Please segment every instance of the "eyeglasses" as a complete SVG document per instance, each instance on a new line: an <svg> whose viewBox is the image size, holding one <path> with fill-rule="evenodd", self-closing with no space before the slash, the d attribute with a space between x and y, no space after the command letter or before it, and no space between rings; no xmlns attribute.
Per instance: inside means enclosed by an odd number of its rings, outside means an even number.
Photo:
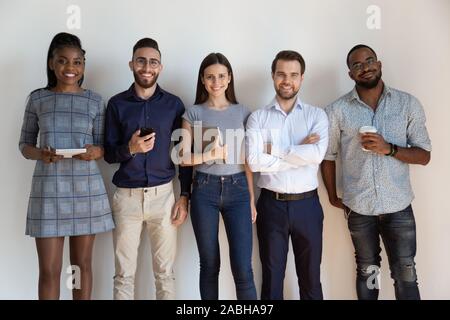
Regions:
<svg viewBox="0 0 450 320"><path fill-rule="evenodd" d="M354 71L358 72L364 69L366 65L368 67L369 67L373 65L373 64L377 62L378 61L374 58L368 58L366 61L366 62L355 63L355 64L351 66L351 70Z"/></svg>
<svg viewBox="0 0 450 320"><path fill-rule="evenodd" d="M135 61L136 65L140 68L145 68L145 67L147 64L151 67L149 68L155 69L159 67L161 63L160 61L156 59L151 59L153 58L146 60L148 59L141 57L139 57L135 59Z"/></svg>

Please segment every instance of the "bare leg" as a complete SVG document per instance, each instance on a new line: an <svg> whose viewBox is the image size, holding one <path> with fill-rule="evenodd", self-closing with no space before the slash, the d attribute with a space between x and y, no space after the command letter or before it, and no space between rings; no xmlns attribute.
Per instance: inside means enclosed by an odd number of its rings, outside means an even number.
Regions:
<svg viewBox="0 0 450 320"><path fill-rule="evenodd" d="M49 238L35 238L39 263L39 284L38 295L40 300L55 300L59 299L60 293L60 279L61 275L63 251L64 241L64 237L53 237Z"/></svg>
<svg viewBox="0 0 450 320"><path fill-rule="evenodd" d="M95 236L96 235L85 235L81 236L74 236L70 237L70 259L71 265L75 265L79 267L80 273L80 288L78 289L74 288L72 291L72 295L74 300L90 300L91 296L92 286L92 254Z"/></svg>

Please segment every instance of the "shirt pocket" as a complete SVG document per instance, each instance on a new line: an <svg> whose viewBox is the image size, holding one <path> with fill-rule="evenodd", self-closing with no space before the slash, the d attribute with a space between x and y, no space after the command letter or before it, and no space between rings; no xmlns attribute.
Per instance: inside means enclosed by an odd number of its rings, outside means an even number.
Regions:
<svg viewBox="0 0 450 320"><path fill-rule="evenodd" d="M407 119L400 115L387 114L384 118L382 131L379 133L382 135L386 142L395 144L402 147L407 147Z"/></svg>

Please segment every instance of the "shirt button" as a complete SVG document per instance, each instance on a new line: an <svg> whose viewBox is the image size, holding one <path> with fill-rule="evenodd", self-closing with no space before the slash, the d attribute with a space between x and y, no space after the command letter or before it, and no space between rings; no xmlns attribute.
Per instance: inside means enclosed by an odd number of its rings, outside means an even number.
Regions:
<svg viewBox="0 0 450 320"><path fill-rule="evenodd" d="M144 193L147 193L149 191L146 189L144 189Z"/></svg>

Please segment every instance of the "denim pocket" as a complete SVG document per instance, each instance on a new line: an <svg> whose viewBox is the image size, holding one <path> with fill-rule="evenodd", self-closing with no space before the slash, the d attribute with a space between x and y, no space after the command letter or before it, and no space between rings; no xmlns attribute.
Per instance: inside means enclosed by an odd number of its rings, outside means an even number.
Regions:
<svg viewBox="0 0 450 320"><path fill-rule="evenodd" d="M202 176L195 176L193 180L193 184L194 188L200 188L208 183L207 178L208 177Z"/></svg>
<svg viewBox="0 0 450 320"><path fill-rule="evenodd" d="M344 216L346 220L348 220L350 216L353 211L349 208L345 206L344 207Z"/></svg>
<svg viewBox="0 0 450 320"><path fill-rule="evenodd" d="M242 190L247 190L248 192L248 183L246 177L241 177L233 180L232 185L232 186Z"/></svg>

